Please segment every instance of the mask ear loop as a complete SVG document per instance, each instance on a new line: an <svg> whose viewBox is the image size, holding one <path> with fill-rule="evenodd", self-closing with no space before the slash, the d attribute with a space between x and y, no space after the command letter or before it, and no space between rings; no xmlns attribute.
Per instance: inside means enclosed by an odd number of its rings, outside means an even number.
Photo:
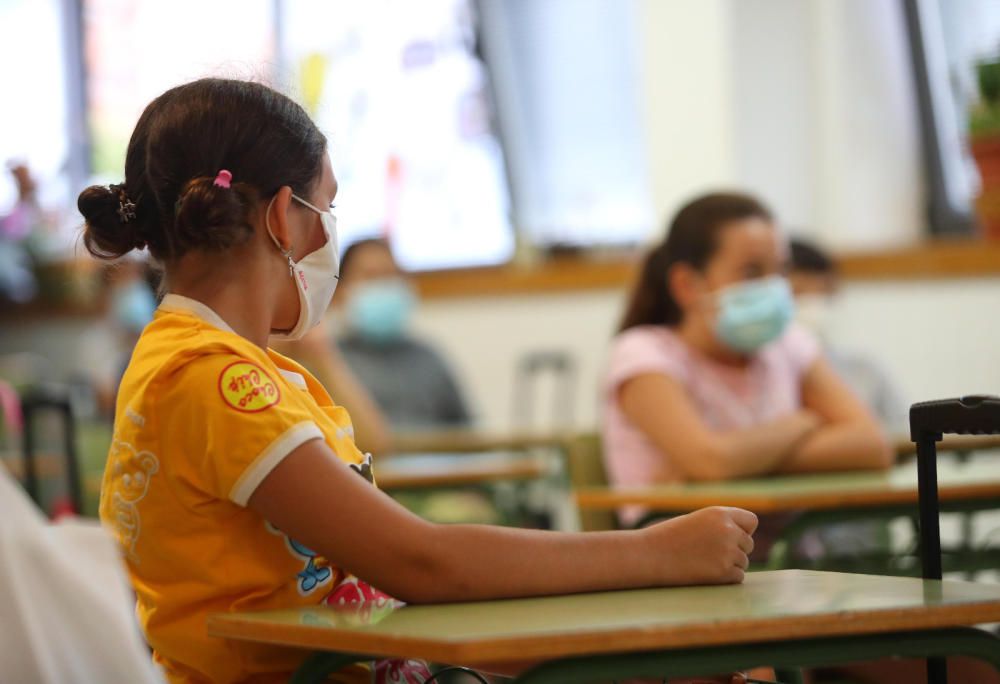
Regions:
<svg viewBox="0 0 1000 684"><path fill-rule="evenodd" d="M293 252L291 248L287 249L283 248L271 231L269 220L270 210L276 197L276 194L270 202L265 217L265 224L267 232L272 241L281 254L287 259L289 268L290 275L294 278L295 276L295 264L292 258L292 254Z"/></svg>

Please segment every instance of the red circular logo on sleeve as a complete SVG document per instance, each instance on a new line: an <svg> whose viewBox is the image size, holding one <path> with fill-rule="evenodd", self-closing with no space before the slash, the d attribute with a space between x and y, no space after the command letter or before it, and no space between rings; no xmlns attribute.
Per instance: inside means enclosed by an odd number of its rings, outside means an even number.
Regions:
<svg viewBox="0 0 1000 684"><path fill-rule="evenodd" d="M232 408L244 412L253 413L262 411L278 403L280 399L280 388L267 372L256 364L248 361L236 361L225 367L219 376L219 390L224 402Z"/></svg>

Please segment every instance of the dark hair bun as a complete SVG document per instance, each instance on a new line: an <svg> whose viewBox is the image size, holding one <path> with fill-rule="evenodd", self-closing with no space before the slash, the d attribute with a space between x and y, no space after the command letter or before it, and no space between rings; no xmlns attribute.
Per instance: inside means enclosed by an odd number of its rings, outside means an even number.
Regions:
<svg viewBox="0 0 1000 684"><path fill-rule="evenodd" d="M191 249L222 250L245 242L253 232L252 213L256 204L257 194L253 187L244 183L234 182L228 187L216 186L214 177L198 177L188 182L181 191L175 209L175 238L177 242L175 249L179 254Z"/></svg>
<svg viewBox="0 0 1000 684"><path fill-rule="evenodd" d="M123 222L119 213L121 206L121 193L109 187L95 185L87 188L79 195L77 206L85 220L84 243L88 251L96 257L104 259L113 259L123 256L141 244L141 239L138 234L138 224L134 218L127 223Z"/></svg>

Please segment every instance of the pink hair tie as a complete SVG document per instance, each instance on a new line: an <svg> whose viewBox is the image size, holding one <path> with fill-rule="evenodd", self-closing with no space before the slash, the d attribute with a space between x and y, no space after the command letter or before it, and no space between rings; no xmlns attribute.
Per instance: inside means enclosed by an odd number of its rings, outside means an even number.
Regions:
<svg viewBox="0 0 1000 684"><path fill-rule="evenodd" d="M226 189L231 188L232 174L229 170L221 169L218 173L214 181L214 186L220 187Z"/></svg>

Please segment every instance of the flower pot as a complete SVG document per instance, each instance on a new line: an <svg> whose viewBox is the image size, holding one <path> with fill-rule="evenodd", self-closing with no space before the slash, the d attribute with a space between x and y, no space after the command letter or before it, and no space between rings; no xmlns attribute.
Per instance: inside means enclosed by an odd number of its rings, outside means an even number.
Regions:
<svg viewBox="0 0 1000 684"><path fill-rule="evenodd" d="M971 145L972 153L981 176L982 186L981 192L975 202L976 212L981 223L984 235L989 239L1000 240L1000 133L978 136L972 140Z"/></svg>

